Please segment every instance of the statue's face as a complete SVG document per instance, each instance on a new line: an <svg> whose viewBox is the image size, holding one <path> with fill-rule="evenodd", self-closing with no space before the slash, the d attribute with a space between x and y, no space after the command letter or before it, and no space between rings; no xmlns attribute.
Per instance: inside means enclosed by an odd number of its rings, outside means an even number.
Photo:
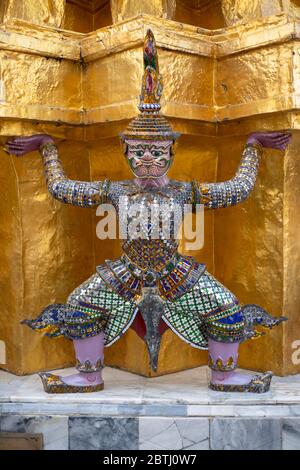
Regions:
<svg viewBox="0 0 300 470"><path fill-rule="evenodd" d="M158 178L166 174L171 165L173 157L171 150L173 144L172 140L165 141L145 140L137 140L129 139L125 141L127 148L126 156L130 167L134 175L139 178L147 179L151 178L153 179Z"/></svg>

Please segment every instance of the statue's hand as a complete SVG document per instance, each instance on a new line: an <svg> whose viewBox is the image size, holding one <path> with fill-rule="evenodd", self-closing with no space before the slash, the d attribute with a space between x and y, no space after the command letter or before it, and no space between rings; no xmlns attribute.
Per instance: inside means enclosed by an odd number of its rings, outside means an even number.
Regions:
<svg viewBox="0 0 300 470"><path fill-rule="evenodd" d="M18 137L8 140L4 148L7 153L16 155L21 156L33 151L35 151L39 149L41 145L45 144L48 142L54 142L53 138L46 134L39 134L28 137Z"/></svg>
<svg viewBox="0 0 300 470"><path fill-rule="evenodd" d="M270 148L274 149L285 150L288 144L290 143L292 136L289 132L257 132L250 135L247 140L247 144L258 144L266 148Z"/></svg>

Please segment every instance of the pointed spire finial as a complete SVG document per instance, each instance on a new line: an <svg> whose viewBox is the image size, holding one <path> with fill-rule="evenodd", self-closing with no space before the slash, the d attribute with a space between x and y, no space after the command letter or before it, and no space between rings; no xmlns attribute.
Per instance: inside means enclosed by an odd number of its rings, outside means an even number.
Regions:
<svg viewBox="0 0 300 470"><path fill-rule="evenodd" d="M160 111L160 99L163 88L162 78L159 72L158 58L155 40L153 33L150 28L148 29L145 37L143 58L144 62L144 72L142 82L139 109L142 111L153 110Z"/></svg>
<svg viewBox="0 0 300 470"><path fill-rule="evenodd" d="M167 120L160 112L160 100L163 88L162 78L159 72L158 59L154 35L150 29L148 29L145 37L144 44L143 58L144 66L144 74L143 74L139 108L140 114L130 122L125 131L119 134L122 140L136 139L143 140L171 140L175 141L180 135L178 132L174 132Z"/></svg>

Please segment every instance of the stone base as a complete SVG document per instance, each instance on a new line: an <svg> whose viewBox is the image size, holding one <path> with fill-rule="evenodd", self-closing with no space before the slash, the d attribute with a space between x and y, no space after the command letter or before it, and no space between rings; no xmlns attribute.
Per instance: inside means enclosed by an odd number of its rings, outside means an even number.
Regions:
<svg viewBox="0 0 300 470"><path fill-rule="evenodd" d="M207 376L208 368L204 367L150 379L126 372L106 367L103 374L105 383L105 390L92 394L49 395L44 393L40 379L37 375L18 377L4 371L0 372L0 432L43 433L44 449L84 449L123 450L127 449L164 450L239 449L300 449L300 375L274 378L270 392L261 395L213 392L207 388ZM64 369L60 374L65 375L70 374L70 369Z"/></svg>

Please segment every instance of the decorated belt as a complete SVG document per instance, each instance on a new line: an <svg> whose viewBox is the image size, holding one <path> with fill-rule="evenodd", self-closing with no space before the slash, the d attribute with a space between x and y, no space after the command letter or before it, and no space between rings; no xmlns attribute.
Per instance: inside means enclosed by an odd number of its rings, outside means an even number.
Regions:
<svg viewBox="0 0 300 470"><path fill-rule="evenodd" d="M155 285L157 281L170 274L176 267L181 257L179 253L175 253L175 254L166 264L160 271L156 271L153 269L141 269L138 265L134 263L128 258L126 254L122 254L121 259L128 269L139 279L143 280L143 284L147 287L151 287Z"/></svg>

